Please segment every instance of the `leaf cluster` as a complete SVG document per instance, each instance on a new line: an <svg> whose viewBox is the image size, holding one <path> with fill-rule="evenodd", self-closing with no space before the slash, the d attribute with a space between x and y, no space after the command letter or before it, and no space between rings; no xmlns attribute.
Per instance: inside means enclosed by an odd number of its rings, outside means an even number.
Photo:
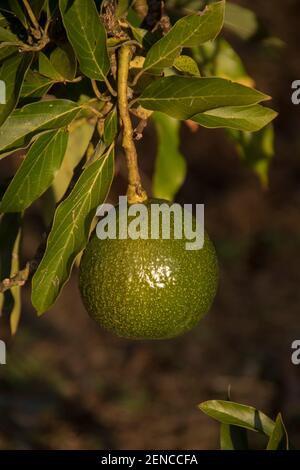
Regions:
<svg viewBox="0 0 300 470"><path fill-rule="evenodd" d="M45 218L51 226L45 250L32 280L32 302L39 315L50 308L68 279L75 260L87 244L96 207L106 200L114 174L114 150L122 126L119 119L117 96L118 49L126 44L132 47L128 89L130 112L143 121L152 119L157 130L158 149L153 187L154 196L172 199L185 179L186 165L179 148L180 121L209 128L225 128L238 147L241 156L266 180L267 167L260 165L272 156L272 120L277 116L273 110L262 105L270 97L255 89L240 59L228 42L219 35L224 25L243 38L251 36L255 27L255 15L221 0L211 3L202 10L191 1L187 12L176 18L180 6L170 1L170 9L150 27L148 2L83 0L3 0L0 7L0 84L5 87L6 101L0 104L0 159L9 157L16 152L26 155L10 183L2 188L0 231L5 232L8 214L14 214L16 226L21 227L19 220L26 209L40 197L43 204ZM14 261L19 250L19 230L15 230L11 238L16 243L8 243L0 263L0 278L9 278L18 268ZM13 314L13 304L0 292L3 306ZM254 163L249 156L255 151L259 155ZM14 285L12 293L15 297L21 285ZM254 130L261 138L253 140ZM49 194L53 202L49 213Z"/></svg>

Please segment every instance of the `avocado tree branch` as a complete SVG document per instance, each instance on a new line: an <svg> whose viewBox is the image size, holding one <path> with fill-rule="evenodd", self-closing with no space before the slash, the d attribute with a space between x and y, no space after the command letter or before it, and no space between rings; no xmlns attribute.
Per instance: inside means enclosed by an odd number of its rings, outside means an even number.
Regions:
<svg viewBox="0 0 300 470"><path fill-rule="evenodd" d="M122 145L126 156L128 171L128 186L127 195L129 203L143 202L147 199L147 195L142 186L141 180L138 167L138 160L137 153L133 138L133 129L128 106L128 74L129 66L132 55L132 51L130 45L123 45L119 51L118 74L118 106L123 128L123 134Z"/></svg>
<svg viewBox="0 0 300 470"><path fill-rule="evenodd" d="M23 3L31 22L34 28L34 35L38 40L41 36L41 31L40 26L32 9L28 1L29 0L23 0Z"/></svg>

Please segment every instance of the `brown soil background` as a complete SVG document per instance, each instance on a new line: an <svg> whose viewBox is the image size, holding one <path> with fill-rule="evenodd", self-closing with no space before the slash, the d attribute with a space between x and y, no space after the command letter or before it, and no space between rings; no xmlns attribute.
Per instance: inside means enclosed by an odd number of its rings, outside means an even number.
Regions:
<svg viewBox="0 0 300 470"><path fill-rule="evenodd" d="M175 340L160 342L131 342L116 338L98 328L85 312L78 293L76 271L54 308L41 318L37 318L29 302L29 292L25 289L23 317L18 334L12 339L4 335L8 343L7 366L0 366L0 449L218 449L218 425L196 409L196 404L209 399L225 398L230 383L233 400L256 406L272 416L281 410L295 447L300 445L300 368L291 364L291 342L300 338L299 250L300 246L300 108L291 104L291 81L300 78L300 30L299 25L300 5L298 0L248 1L236 2L254 9L273 36L281 38L286 44L282 55L270 57L261 50L256 41L246 44L233 40L258 88L274 96L272 106L280 112L276 125L276 156L271 165L269 191L264 191L253 173L242 165L222 131L208 131L201 129L193 134L186 128L182 128L182 149L188 161L188 177L178 196L177 202L206 203L206 227L215 243L220 257L221 280L218 295L210 314L194 331ZM25 260L32 255L43 230L41 217L37 206L26 215ZM155 152L153 128L149 127L145 131L143 143L139 145L142 170L147 185L151 181ZM121 164L120 171L113 188L112 199L125 190L125 183ZM9 175L12 169L3 161L0 168L1 175ZM254 446L259 447L264 443L256 439Z"/></svg>

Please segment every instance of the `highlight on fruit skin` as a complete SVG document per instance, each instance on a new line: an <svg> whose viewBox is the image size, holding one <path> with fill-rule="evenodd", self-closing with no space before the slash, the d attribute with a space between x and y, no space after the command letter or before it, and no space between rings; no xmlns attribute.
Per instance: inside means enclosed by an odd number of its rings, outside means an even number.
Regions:
<svg viewBox="0 0 300 470"><path fill-rule="evenodd" d="M218 267L215 249L206 232L202 249L190 251L185 248L186 239L175 239L171 229L171 239L112 239L100 240L94 233L84 252L80 265L79 286L84 305L88 313L99 325L121 337L132 339L168 339L183 334L196 326L209 310L216 293L218 282ZM150 200L147 205L149 217L151 204L162 200Z"/></svg>

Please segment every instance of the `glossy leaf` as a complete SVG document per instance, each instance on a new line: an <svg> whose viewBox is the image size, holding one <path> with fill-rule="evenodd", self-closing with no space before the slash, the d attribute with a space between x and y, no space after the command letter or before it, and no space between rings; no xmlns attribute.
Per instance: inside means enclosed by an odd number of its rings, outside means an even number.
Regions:
<svg viewBox="0 0 300 470"><path fill-rule="evenodd" d="M210 5L202 12L186 16L177 21L173 27L166 35L153 45L147 54L144 65L144 70L148 70L154 73L160 73L164 68L172 66L176 57L179 55L183 47L192 47L197 46L216 37L222 28L224 15L224 0Z"/></svg>
<svg viewBox="0 0 300 470"><path fill-rule="evenodd" d="M68 132L64 129L59 129L43 134L34 142L27 155L11 182L4 195L0 205L0 211L5 212L20 212L27 208L31 203L43 194L51 184L57 171L60 167L66 151L68 140Z"/></svg>
<svg viewBox="0 0 300 470"><path fill-rule="evenodd" d="M63 21L69 40L72 45L80 64L81 71L87 76L92 79L103 80L106 76L110 68L110 64L106 44L106 32L99 15L94 0L60 0L59 4Z"/></svg>
<svg viewBox="0 0 300 470"><path fill-rule="evenodd" d="M154 120L158 137L158 149L156 159L153 186L153 193L154 197L170 200L172 201L179 188L181 187L186 175L186 163L184 158L179 149L180 141L179 130L180 132L180 122L164 114L156 112L151 116Z"/></svg>
<svg viewBox="0 0 300 470"><path fill-rule="evenodd" d="M207 128L229 128L239 130L252 132L260 130L277 117L277 113L269 108L264 107L260 105L255 105L253 106L235 106L231 107L229 106L206 111L206 112L195 115L190 118L192 120Z"/></svg>
<svg viewBox="0 0 300 470"><path fill-rule="evenodd" d="M19 98L21 88L23 83L24 77L32 61L33 56L30 52L26 54L19 54L5 60L0 70L0 80L4 81L6 88L6 104L0 104L0 126L1 126L16 106Z"/></svg>
<svg viewBox="0 0 300 470"><path fill-rule="evenodd" d="M267 450L288 450L289 448L289 441L286 429L284 424L282 418L281 414L279 412L276 419L274 428L272 433L269 439L267 447Z"/></svg>
<svg viewBox="0 0 300 470"><path fill-rule="evenodd" d="M113 176L114 158L114 151L111 150L96 160L84 170L71 193L60 205L55 213L53 225L48 240L44 256L32 280L32 302L38 313L41 314L51 307L68 278L75 259L79 252L83 250L88 240L90 227L97 208L105 199L109 190Z"/></svg>
<svg viewBox="0 0 300 470"><path fill-rule="evenodd" d="M269 98L268 96L254 89L220 78L205 78L189 77L171 76L156 80L149 85L142 93L137 101L145 108L163 112L177 119L188 119L196 114L222 107L229 106L244 106L256 104Z"/></svg>
<svg viewBox="0 0 300 470"><path fill-rule="evenodd" d="M221 423L220 428L220 446L221 450L247 450L248 448L247 434L247 430L243 428L237 426Z"/></svg>
<svg viewBox="0 0 300 470"><path fill-rule="evenodd" d="M174 67L179 71L191 76L196 76L200 77L200 74L198 66L194 59L186 55L180 55L175 59L174 63Z"/></svg>
<svg viewBox="0 0 300 470"><path fill-rule="evenodd" d="M238 426L249 430L261 432L268 436L272 435L275 423L267 416L253 407L240 404L228 401L220 400L210 400L199 405L200 410L209 416L221 422L221 423Z"/></svg>
<svg viewBox="0 0 300 470"><path fill-rule="evenodd" d="M56 129L68 125L76 116L81 108L70 100L59 100L43 101L29 104L20 109L14 111L0 128L0 152L6 154L11 150L26 147L29 143L34 135L42 131Z"/></svg>
<svg viewBox="0 0 300 470"><path fill-rule="evenodd" d="M258 28L258 22L255 13L249 9L245 8L241 6L227 1L226 3L224 25L229 29L240 37L245 40L250 39L256 32Z"/></svg>

